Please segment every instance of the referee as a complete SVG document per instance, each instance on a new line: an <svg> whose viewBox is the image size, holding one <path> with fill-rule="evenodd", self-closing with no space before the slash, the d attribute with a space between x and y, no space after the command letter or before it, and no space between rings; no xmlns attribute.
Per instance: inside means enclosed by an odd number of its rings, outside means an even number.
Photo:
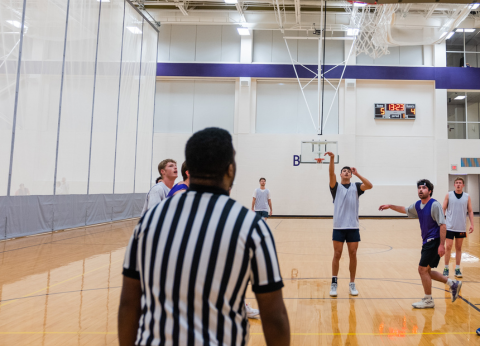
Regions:
<svg viewBox="0 0 480 346"><path fill-rule="evenodd" d="M134 231L127 248L123 268L123 286L120 301L118 321L118 333L120 345L245 345L248 341L249 324L246 315L244 297L249 281L258 302L266 345L280 346L290 345L290 329L287 314L282 295L283 284L272 234L269 228L261 218L228 196L228 191L234 181L236 168L231 135L227 131L217 128L208 128L194 134L187 142L185 152L186 160L190 175L190 187L186 193L173 196L150 209L141 219Z"/></svg>

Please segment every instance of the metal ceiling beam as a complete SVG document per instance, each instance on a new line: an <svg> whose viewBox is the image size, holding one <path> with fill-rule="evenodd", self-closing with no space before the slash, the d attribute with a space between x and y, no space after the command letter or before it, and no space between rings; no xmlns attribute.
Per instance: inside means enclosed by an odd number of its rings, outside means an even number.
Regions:
<svg viewBox="0 0 480 346"><path fill-rule="evenodd" d="M433 13L437 7L439 5L437 4L433 4L428 11L425 16L426 19L430 18Z"/></svg>
<svg viewBox="0 0 480 346"><path fill-rule="evenodd" d="M300 0L295 0L295 10L296 24L301 24L301 7Z"/></svg>
<svg viewBox="0 0 480 346"><path fill-rule="evenodd" d="M184 16L188 16L188 12L185 7L185 2L182 2L182 3L177 0L174 1L175 5L181 12Z"/></svg>
<svg viewBox="0 0 480 346"><path fill-rule="evenodd" d="M238 2L235 5L238 13L239 13L241 17L241 21L245 23L246 23L246 20L245 15L243 9L243 4Z"/></svg>

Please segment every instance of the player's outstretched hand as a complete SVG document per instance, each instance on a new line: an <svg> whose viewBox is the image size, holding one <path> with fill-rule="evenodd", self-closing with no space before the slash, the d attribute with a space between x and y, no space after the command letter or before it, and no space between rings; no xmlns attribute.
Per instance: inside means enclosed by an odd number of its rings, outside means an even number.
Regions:
<svg viewBox="0 0 480 346"><path fill-rule="evenodd" d="M331 152L326 152L324 155L324 156L329 155L331 159L332 158L333 159L334 158L334 154Z"/></svg>
<svg viewBox="0 0 480 346"><path fill-rule="evenodd" d="M390 205L382 205L379 207L379 211L381 211L385 210L390 209Z"/></svg>
<svg viewBox="0 0 480 346"><path fill-rule="evenodd" d="M443 244L441 244L438 248L438 254L441 258L442 257L445 255L445 248Z"/></svg>
<svg viewBox="0 0 480 346"><path fill-rule="evenodd" d="M353 175L357 176L358 174L358 172L356 168L354 167L352 167L351 170L352 171L352 175Z"/></svg>

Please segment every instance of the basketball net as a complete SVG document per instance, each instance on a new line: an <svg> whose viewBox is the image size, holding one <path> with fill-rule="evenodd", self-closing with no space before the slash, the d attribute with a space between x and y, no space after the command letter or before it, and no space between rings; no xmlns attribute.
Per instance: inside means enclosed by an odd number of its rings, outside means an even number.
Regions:
<svg viewBox="0 0 480 346"><path fill-rule="evenodd" d="M412 41L412 37L400 37L392 32L392 28L399 19L406 16L411 8L412 4L366 4L363 6L355 6L353 2L343 1L345 11L350 14L350 28L354 28L358 29L355 47L355 51L356 55L365 54L375 59L390 53L388 49L389 46L428 45L439 43L445 40L446 35L457 27L469 14L471 5L467 4L442 4L445 16L441 18L442 26L434 29L433 33L419 40ZM425 6L437 6L434 4L428 4Z"/></svg>

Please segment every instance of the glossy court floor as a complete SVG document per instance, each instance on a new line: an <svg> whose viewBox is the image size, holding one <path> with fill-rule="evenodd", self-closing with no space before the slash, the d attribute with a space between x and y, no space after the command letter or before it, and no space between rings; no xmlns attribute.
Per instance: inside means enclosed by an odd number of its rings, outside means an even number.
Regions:
<svg viewBox="0 0 480 346"><path fill-rule="evenodd" d="M357 286L360 294L356 298L348 296L348 255L345 250L341 263L338 298L329 298L332 250L331 237L332 219L272 219L268 221L274 233L282 272L285 281L284 296L290 319L293 345L480 345L480 336L475 335L475 330L480 327L480 227L477 216L474 233L465 241L463 269L464 274L461 298L452 304L444 285L435 283L433 293L436 306L434 310L414 310L410 305L424 296L417 272L421 243L418 221L403 219L361 219L361 241L358 254ZM116 326L117 310L121 285L121 266L125 247L137 220L119 222L0 242L0 345L117 345ZM264 345L260 320L250 320L251 328L250 345ZM256 303L252 291L247 291L247 301L255 307Z"/></svg>

